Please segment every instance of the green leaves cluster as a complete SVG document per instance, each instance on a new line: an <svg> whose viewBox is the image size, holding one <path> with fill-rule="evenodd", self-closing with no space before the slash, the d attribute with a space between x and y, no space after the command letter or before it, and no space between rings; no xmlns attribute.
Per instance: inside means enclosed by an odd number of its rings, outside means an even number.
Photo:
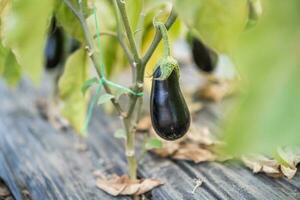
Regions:
<svg viewBox="0 0 300 200"><path fill-rule="evenodd" d="M42 72L43 60L43 51L47 35L47 28L49 25L50 20L49 19L53 10L54 4L54 0L44 1L35 0L21 1L18 0L12 1L11 0L6 3L9 8L5 12L1 13L1 37L3 45L7 48L11 49L15 56L18 62L21 66L22 71L35 81L36 83L40 81L40 76Z"/></svg>
<svg viewBox="0 0 300 200"><path fill-rule="evenodd" d="M87 66L88 58L84 49L79 49L70 56L65 65L64 73L60 79L59 84L60 97L64 102L62 110L62 114L68 119L75 129L79 132L83 126L85 121L86 112L87 104L87 100L82 93L81 87L88 77L88 64Z"/></svg>
<svg viewBox="0 0 300 200"><path fill-rule="evenodd" d="M300 2L297 0L292 0L288 3L281 1L264 0L263 3L264 12L256 26L242 34L237 50L234 53L234 57L241 73L243 92L233 111L228 117L224 126L228 147L228 151L232 153L239 153L253 151L273 153L278 146L295 144L300 146L300 139L299 135L300 125L299 121L300 117L300 92L299 88L300 82L299 76L300 72L300 62L299 55L300 47L299 43L300 29L300 21L299 10Z"/></svg>
<svg viewBox="0 0 300 200"><path fill-rule="evenodd" d="M191 31L209 46L214 49L218 52L222 53L226 53L231 52L241 32L243 31L247 21L248 11L247 0L228 0L224 1L220 0L184 0L186 1L178 0L173 0L174 4L180 18L184 21Z"/></svg>

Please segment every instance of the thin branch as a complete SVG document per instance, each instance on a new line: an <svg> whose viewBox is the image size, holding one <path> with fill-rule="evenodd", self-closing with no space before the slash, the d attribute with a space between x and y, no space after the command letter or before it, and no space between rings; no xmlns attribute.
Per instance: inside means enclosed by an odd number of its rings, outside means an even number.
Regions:
<svg viewBox="0 0 300 200"><path fill-rule="evenodd" d="M118 37L116 33L112 31L102 31L99 33L94 35L93 37L94 39L98 37L106 35L107 36Z"/></svg>
<svg viewBox="0 0 300 200"><path fill-rule="evenodd" d="M98 34L95 34L93 37L94 39L101 36L111 36L116 38L121 46L130 63L130 65L134 65L132 64L134 61L130 51L128 47L120 37L117 33L110 31L103 31Z"/></svg>
<svg viewBox="0 0 300 200"><path fill-rule="evenodd" d="M117 0L117 4L121 15L122 16L121 21L122 19L123 23L126 33L129 43L131 50L133 54L134 59L138 66L139 64L140 66L140 60L138 52L134 38L133 33L130 26L128 16L126 11L125 2L121 0Z"/></svg>
<svg viewBox="0 0 300 200"><path fill-rule="evenodd" d="M89 53L89 55L97 72L97 73L100 78L104 78L103 75L100 70L100 65L98 56L95 52L95 50L93 40L90 32L89 31L86 21L84 17L82 9L79 11L74 7L70 0L64 0L64 2L67 6L73 13L78 19L82 27L84 34L85 39L87 44L87 49ZM124 112L118 102L113 98L111 101L116 109L118 113L121 117L124 117L125 116ZM106 92L106 93L111 94L111 91L107 84L104 82L103 81L103 86ZM82 5L79 6L82 8Z"/></svg>

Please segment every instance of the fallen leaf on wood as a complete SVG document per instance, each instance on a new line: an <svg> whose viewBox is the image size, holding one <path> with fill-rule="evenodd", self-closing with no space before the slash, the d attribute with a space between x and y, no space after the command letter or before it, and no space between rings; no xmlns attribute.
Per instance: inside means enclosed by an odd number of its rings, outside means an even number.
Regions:
<svg viewBox="0 0 300 200"><path fill-rule="evenodd" d="M187 139L188 139L191 141L195 142L199 144L208 145L208 146L211 145L219 143L215 137L213 136L208 127L200 127L192 124L189 131L187 135Z"/></svg>
<svg viewBox="0 0 300 200"><path fill-rule="evenodd" d="M177 142L164 142L163 147L163 148L156 149L152 150L153 152L161 157L167 157L171 156L170 157L180 148L180 144Z"/></svg>
<svg viewBox="0 0 300 200"><path fill-rule="evenodd" d="M281 173L279 167L280 167L278 162L275 160L265 156L261 155L250 155L248 156L242 156L242 158L241 158L245 165L251 169L252 169L253 173L256 173L263 172L270 176L274 176L276 177L281 175Z"/></svg>
<svg viewBox="0 0 300 200"><path fill-rule="evenodd" d="M69 128L69 123L66 119L61 116L59 111L58 106L44 98L40 98L36 100L35 104L38 111L40 115L52 125L55 129L60 130L65 130Z"/></svg>
<svg viewBox="0 0 300 200"><path fill-rule="evenodd" d="M169 157L174 159L192 161L196 163L207 161L216 161L214 160L223 161L228 160L229 157L222 159L220 157L217 153L213 151L215 145L221 143L215 139L212 135L207 127L199 127L192 125L186 137L180 140L174 142L170 142L164 141L163 144L163 148L153 150L153 152L161 157ZM155 131L151 129L152 132Z"/></svg>
<svg viewBox="0 0 300 200"><path fill-rule="evenodd" d="M298 147L281 147L280 149L279 147L277 152L280 158L276 160L273 158L261 155L254 155L242 156L242 160L246 166L250 168L255 173L261 172L265 173L270 176L275 177L279 177L284 176L290 179L294 177L297 171L297 166L300 162L300 148Z"/></svg>
<svg viewBox="0 0 300 200"><path fill-rule="evenodd" d="M96 184L98 188L99 188L108 193L114 196L125 195L140 195L145 193L153 189L154 188L159 186L163 184L162 182L156 179L148 179L136 180L132 180L127 176L125 175L121 176L113 175L110 179L104 178L97 178Z"/></svg>
<svg viewBox="0 0 300 200"><path fill-rule="evenodd" d="M152 126L151 119L149 115L148 115L144 117L140 120L139 121L138 125L137 126L137 131L144 132L149 130Z"/></svg>
<svg viewBox="0 0 300 200"><path fill-rule="evenodd" d="M229 96L233 94L235 90L234 83L233 81L216 79L215 77L215 79L211 79L203 86L199 89L197 97L198 95L200 98L212 101L217 102L221 101L223 98Z"/></svg>
<svg viewBox="0 0 300 200"><path fill-rule="evenodd" d="M288 147L282 147L277 150L279 157L285 162L280 165L280 168L282 172L286 177L290 179L294 177L297 171L297 166L300 162L300 147L290 147L286 146Z"/></svg>
<svg viewBox="0 0 300 200"><path fill-rule="evenodd" d="M191 101L192 102L187 102L189 110L191 114L195 114L202 110L204 106L203 105L201 102L197 102Z"/></svg>
<svg viewBox="0 0 300 200"><path fill-rule="evenodd" d="M199 146L192 144L186 144L182 146L181 146L172 157L176 159L183 160L190 160L196 162L194 163L198 163L206 161L212 161L216 160L217 156L213 153L210 151L205 149L199 148Z"/></svg>

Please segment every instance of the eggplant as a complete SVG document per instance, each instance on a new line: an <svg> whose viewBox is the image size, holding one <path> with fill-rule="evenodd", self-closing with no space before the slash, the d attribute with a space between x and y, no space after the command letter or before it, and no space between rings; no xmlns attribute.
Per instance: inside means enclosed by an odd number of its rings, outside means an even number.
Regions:
<svg viewBox="0 0 300 200"><path fill-rule="evenodd" d="M211 73L215 70L217 62L217 54L212 50L205 46L200 40L196 38L192 38L192 52L193 58L195 63L198 68L199 69L204 72Z"/></svg>
<svg viewBox="0 0 300 200"><path fill-rule="evenodd" d="M159 79L161 72L160 67L157 67L153 75L152 89L151 90L150 105L151 119L153 127L157 134L162 138L166 140L175 140L180 138L184 136L187 132L189 128L191 119L189 111L187 105L183 96L180 89L179 82L176 70L173 70L167 79L163 80Z"/></svg>
<svg viewBox="0 0 300 200"><path fill-rule="evenodd" d="M63 59L63 53L64 49L63 44L64 41L63 36L64 38L62 30L58 27L56 25L55 20L52 24L50 32L48 36L48 37L45 50L44 52L45 58L45 63L46 69L54 69Z"/></svg>

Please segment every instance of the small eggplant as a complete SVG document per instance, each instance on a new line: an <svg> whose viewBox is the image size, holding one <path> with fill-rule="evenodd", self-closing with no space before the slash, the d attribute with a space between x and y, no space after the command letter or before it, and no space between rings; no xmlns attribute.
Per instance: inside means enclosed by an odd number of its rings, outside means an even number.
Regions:
<svg viewBox="0 0 300 200"><path fill-rule="evenodd" d="M45 58L45 63L46 69L52 69L54 68L62 61L63 57L63 34L62 30L58 27L55 26L55 22L53 22L52 27L48 36L48 37L45 50L44 52Z"/></svg>
<svg viewBox="0 0 300 200"><path fill-rule="evenodd" d="M192 53L194 61L199 69L203 71L208 73L212 73L215 70L217 62L217 54L213 51L207 47L199 40L195 38L193 38L192 41Z"/></svg>
<svg viewBox="0 0 300 200"><path fill-rule="evenodd" d="M150 108L152 124L154 129L159 136L166 140L175 140L180 138L184 136L188 130L190 125L190 114L186 103L180 89L178 77L176 70L173 70L169 76L164 80L159 79L161 72L160 68L158 66L153 75L153 79L151 92L150 103Z"/></svg>

